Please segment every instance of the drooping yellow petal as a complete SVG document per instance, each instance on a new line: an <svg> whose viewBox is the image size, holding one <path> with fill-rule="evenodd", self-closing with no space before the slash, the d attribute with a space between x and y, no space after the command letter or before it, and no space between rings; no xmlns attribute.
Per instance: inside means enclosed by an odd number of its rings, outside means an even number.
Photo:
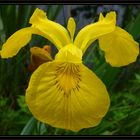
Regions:
<svg viewBox="0 0 140 140"><path fill-rule="evenodd" d="M55 42L55 40L59 41L60 44L61 42L61 46L57 46L59 45L56 43L55 44L59 49L64 46L70 43L71 42L70 39L69 35L67 31L64 27L59 24L48 19L45 12L40 9L37 8L34 12L30 19L29 24L30 22L33 26L34 27L38 29L39 31L40 29L40 32L44 33L44 34L48 40L48 37L50 41L50 36Z"/></svg>
<svg viewBox="0 0 140 140"><path fill-rule="evenodd" d="M105 52L105 57L107 62L109 63L113 66L118 67L128 65L128 64L133 62L137 60L136 59L139 53L139 45L128 32L124 30L119 27L116 27L116 30L113 32L105 35L99 38L99 45L101 49Z"/></svg>
<svg viewBox="0 0 140 140"><path fill-rule="evenodd" d="M84 53L91 43L101 36L111 32L115 30L116 15L115 12L110 12L107 16L107 18L103 18L102 16L102 20L95 23L93 23L84 27L84 28L80 30L80 31L76 37L75 42L74 40L74 44L78 47L82 49L83 53Z"/></svg>
<svg viewBox="0 0 140 140"><path fill-rule="evenodd" d="M76 24L74 18L70 17L68 21L67 28L70 34L71 40L73 43L74 33L75 35Z"/></svg>
<svg viewBox="0 0 140 140"><path fill-rule="evenodd" d="M60 62L49 62L43 64L32 74L26 94L26 101L28 105L29 109L35 117L42 122L49 124L55 127L66 129L74 131L77 131L81 129L95 126L99 124L101 120L107 112L110 103L108 94L104 85L99 78L81 63L77 64Z"/></svg>
<svg viewBox="0 0 140 140"><path fill-rule="evenodd" d="M32 34L38 34L38 31L35 29L31 27L26 27L28 28L24 28L20 30L19 30L13 34L13 35L9 37L7 41L3 44L1 52L1 57L4 58L12 57L16 55L20 49L26 45L31 39Z"/></svg>

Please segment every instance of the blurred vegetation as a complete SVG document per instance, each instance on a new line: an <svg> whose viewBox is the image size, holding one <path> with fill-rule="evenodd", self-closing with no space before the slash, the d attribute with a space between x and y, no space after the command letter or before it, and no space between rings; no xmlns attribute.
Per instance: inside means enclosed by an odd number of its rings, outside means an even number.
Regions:
<svg viewBox="0 0 140 140"><path fill-rule="evenodd" d="M98 47L98 42L96 42L89 47L84 56L84 63L100 77L106 85L110 95L111 101L111 105L109 110L107 114L103 119L101 123L96 127L92 128L84 129L76 133L71 131L67 131L62 129L54 128L48 125L41 123L34 118L29 111L24 99L25 90L26 90L31 73L27 72L27 67L29 63L29 51L30 47L35 46L42 46L50 43L45 39L39 36L33 35L32 40L29 44L20 51L15 57L8 59L0 59L0 127L0 135L136 135L140 134L140 116L139 118L140 110L140 61L139 56L136 62L127 66L119 68L115 68L106 63L104 58L104 54ZM39 7L47 11L47 15L49 19L54 20L65 20L68 18L63 9L67 6L59 5L0 5L0 48L9 36L19 29L24 27L29 26L28 21L33 12L36 7ZM101 12L105 13L111 10L115 10L117 13L117 24L124 28L133 35L134 39L138 42L140 41L140 27L139 29L140 21L140 10L139 12L140 5L81 5L77 6L71 5L69 8L69 14L75 18L77 25L81 28L80 22L81 22L80 18L85 21L92 18L91 22L96 21L100 11ZM53 55L57 51L52 47ZM66 21L64 21L64 26L66 26Z"/></svg>

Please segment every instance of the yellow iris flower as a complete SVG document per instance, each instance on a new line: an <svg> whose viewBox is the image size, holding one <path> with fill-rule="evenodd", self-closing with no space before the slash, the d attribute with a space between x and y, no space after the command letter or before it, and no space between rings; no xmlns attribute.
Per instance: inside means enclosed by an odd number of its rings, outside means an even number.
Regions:
<svg viewBox="0 0 140 140"><path fill-rule="evenodd" d="M76 26L75 22L73 18L69 18L68 22L67 29L59 24L52 21L47 18L46 13L41 10L37 8L33 14L30 19L31 27L24 28L18 31L11 36L2 47L1 54L1 58L6 58L11 57L17 54L20 49L28 43L31 39L32 34L37 34L43 36L49 40L57 47L58 51L53 61L44 63L39 66L34 72L31 77L28 87L26 91L26 101L30 110L35 117L42 122L49 124L55 127L62 128L74 131L78 131L83 128L92 127L98 125L107 112L109 108L110 102L109 96L105 86L101 80L89 69L83 65L82 61L82 57L84 53L91 43L97 39L99 39L99 45L101 49L105 52L105 57L108 63L109 63L113 66L122 66L126 65L135 61L139 53L138 43L134 41L131 35L121 28L116 26L116 16L115 12L110 12L104 17L100 13L99 21L91 24L87 26L80 30L75 39L74 38L75 30Z"/></svg>

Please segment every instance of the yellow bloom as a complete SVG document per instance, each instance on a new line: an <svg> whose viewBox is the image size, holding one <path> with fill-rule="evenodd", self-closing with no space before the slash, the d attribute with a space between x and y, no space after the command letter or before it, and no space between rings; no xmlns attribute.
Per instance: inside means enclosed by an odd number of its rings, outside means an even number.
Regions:
<svg viewBox="0 0 140 140"><path fill-rule="evenodd" d="M53 61L45 63L39 66L34 72L31 77L28 88L26 92L26 101L30 110L35 117L42 122L47 123L55 127L67 129L74 131L77 131L84 128L92 127L98 125L108 110L110 103L109 96L105 86L102 82L93 72L83 65L82 61L82 57L84 53L91 43L97 39L99 39L101 49L105 50L105 56L108 62L117 66L128 64L128 60L123 60L123 63L118 61L119 58L111 55L112 54L114 55L113 45L112 48L107 36L114 40L114 44L123 45L119 43L121 42L126 47L122 48L127 51L122 53L124 53L122 57L129 57L129 63L133 62L138 54L138 45L132 38L129 34L123 31L124 35L119 37L115 40L112 36L118 32L116 25L116 17L115 12L109 12L105 18L100 14L100 19L98 22L88 25L80 30L74 41L74 37L76 25L74 19L70 18L68 21L67 30L59 24L49 20L44 12L37 8L30 19L30 22L33 26L22 29L18 31L10 37L2 47L1 56L2 58L6 58L11 57L17 54L19 50L29 42L32 34L37 34L43 36L49 40L57 47L58 51ZM120 54L115 45L115 50L116 54L120 55ZM131 49L132 56L127 54ZM118 46L119 48L123 46ZM108 43L108 47L106 43Z"/></svg>

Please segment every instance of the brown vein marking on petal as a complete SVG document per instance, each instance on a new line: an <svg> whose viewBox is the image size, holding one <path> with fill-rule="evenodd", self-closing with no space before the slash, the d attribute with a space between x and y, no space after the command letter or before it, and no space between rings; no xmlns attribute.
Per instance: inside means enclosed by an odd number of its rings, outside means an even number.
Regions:
<svg viewBox="0 0 140 140"><path fill-rule="evenodd" d="M78 90L79 90L80 86L79 85L80 80L81 82L80 68L78 64L68 63L61 63L63 64L58 65L56 69L56 80L57 88L62 91L62 90L64 91L64 95L66 95L68 97L70 94L72 89L73 91Z"/></svg>

